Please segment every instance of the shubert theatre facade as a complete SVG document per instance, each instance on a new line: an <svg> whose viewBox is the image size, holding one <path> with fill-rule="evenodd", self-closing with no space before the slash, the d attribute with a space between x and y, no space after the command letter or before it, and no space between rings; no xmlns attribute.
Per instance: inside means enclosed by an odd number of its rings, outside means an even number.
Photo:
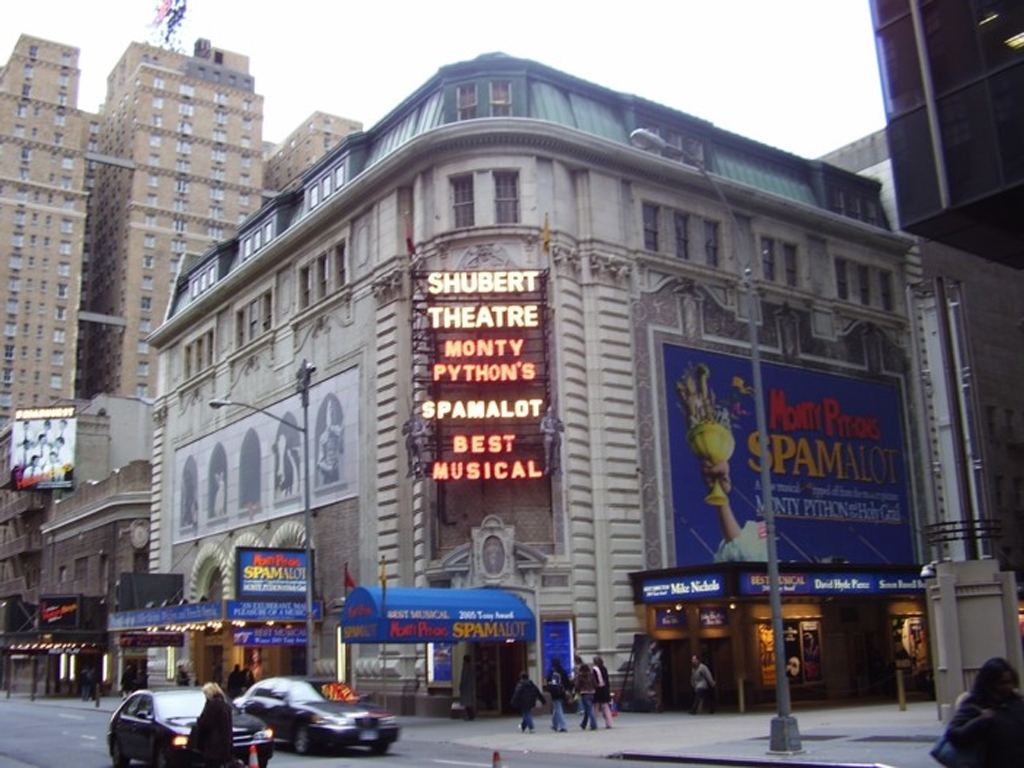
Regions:
<svg viewBox="0 0 1024 768"><path fill-rule="evenodd" d="M522 668L540 677L553 657L602 654L613 674L615 692L637 709L682 706L690 690L685 662L694 651L710 660L727 703L770 697L774 685L760 515L760 461L771 462L780 535L787 657L797 695L834 698L866 695L885 683L884 670L908 653L916 670L928 669L914 512L922 497L906 286L917 276L907 240L889 231L875 182L720 131L705 121L518 59L492 54L443 68L371 130L350 136L304 176L301 189L278 196L243 224L237 238L192 259L179 279L167 321L150 339L160 356L152 570L184 574L186 604L146 619L119 619L125 632L177 628L188 635L180 654L202 679L244 662L266 675L304 670L306 573L314 579L314 669L421 711L448 709L465 663L475 666L480 711L501 711ZM244 557L305 554L302 482L311 480L312 560L261 595L240 589ZM755 283L772 455L757 456L743 269L750 264ZM295 370L304 359L314 365L305 434ZM225 397L243 405L211 410L209 401ZM189 609L202 620L173 622Z"/></svg>

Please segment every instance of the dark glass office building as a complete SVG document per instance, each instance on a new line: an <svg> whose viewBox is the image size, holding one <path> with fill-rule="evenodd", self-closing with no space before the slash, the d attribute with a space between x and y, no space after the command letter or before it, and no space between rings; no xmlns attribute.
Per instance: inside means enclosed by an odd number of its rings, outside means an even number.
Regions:
<svg viewBox="0 0 1024 768"><path fill-rule="evenodd" d="M1024 267L1024 79L1024 3L1019 0L871 0L887 113L887 135L892 159L901 229L1019 269Z"/></svg>

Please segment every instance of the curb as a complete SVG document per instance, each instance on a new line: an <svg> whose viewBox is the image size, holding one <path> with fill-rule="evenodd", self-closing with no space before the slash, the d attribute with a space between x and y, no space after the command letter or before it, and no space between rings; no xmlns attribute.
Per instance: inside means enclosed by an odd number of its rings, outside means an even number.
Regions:
<svg viewBox="0 0 1024 768"><path fill-rule="evenodd" d="M891 768L877 763L863 763L808 761L801 760L797 763L787 759L800 753L787 753L776 758L772 757L760 758L687 755L660 755L631 752L619 752L608 755L608 759L616 759L643 762L729 766L776 766L781 764L792 765L796 764L803 768Z"/></svg>

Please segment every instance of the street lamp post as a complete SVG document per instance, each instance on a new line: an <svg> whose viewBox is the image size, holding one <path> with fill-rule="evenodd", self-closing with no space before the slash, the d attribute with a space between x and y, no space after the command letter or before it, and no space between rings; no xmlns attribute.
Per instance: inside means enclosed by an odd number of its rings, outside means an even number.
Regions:
<svg viewBox="0 0 1024 768"><path fill-rule="evenodd" d="M702 159L675 148L670 149L688 158L714 191L726 211L735 234L735 251L743 272L742 278L748 297L748 328L760 466L760 475L762 490L762 513L765 521L770 610L772 622L777 714L771 721L769 748L771 752L790 753L802 751L797 719L792 715L791 700L786 668L780 581L769 455L769 444L757 326L758 302L748 242L740 226L734 210L717 181L707 171ZM639 148L664 154L671 148L669 144L654 132L639 127L630 134L630 142Z"/></svg>
<svg viewBox="0 0 1024 768"><path fill-rule="evenodd" d="M303 448L303 470L304 502L303 517L305 542L306 578L305 601L306 627L306 676L311 679L314 675L314 635L312 535L311 484L311 468L309 454L309 391L312 374L316 371L316 367L304 359L296 374L296 391L300 394L303 422L301 427L273 414L261 407L227 398L217 398L209 401L210 407L217 409L228 406L236 406L259 412L280 423L289 426L302 434Z"/></svg>

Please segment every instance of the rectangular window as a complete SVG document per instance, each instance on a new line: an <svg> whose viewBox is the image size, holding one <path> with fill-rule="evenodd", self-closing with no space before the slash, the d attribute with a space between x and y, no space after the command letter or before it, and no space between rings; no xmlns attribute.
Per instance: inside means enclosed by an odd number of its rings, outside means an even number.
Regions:
<svg viewBox="0 0 1024 768"><path fill-rule="evenodd" d="M775 243L774 239L762 237L761 240L761 259L762 279L769 281L774 281L776 277L776 266Z"/></svg>
<svg viewBox="0 0 1024 768"><path fill-rule="evenodd" d="M660 211L658 206L648 203L643 203L642 207L643 241L645 250L657 252L659 243L658 222Z"/></svg>
<svg viewBox="0 0 1024 768"><path fill-rule="evenodd" d="M491 106L491 115L495 117L512 116L511 81L492 81L490 84Z"/></svg>
<svg viewBox="0 0 1024 768"><path fill-rule="evenodd" d="M473 84L457 86L457 120L466 120L476 118L477 114L477 104L476 85Z"/></svg>
<svg viewBox="0 0 1024 768"><path fill-rule="evenodd" d="M835 262L836 290L837 299L845 300L849 300L849 286L848 263L845 259L837 258Z"/></svg>
<svg viewBox="0 0 1024 768"><path fill-rule="evenodd" d="M337 244L334 248L334 263L335 273L337 277L337 286L340 287L347 284L346 247L344 242Z"/></svg>
<svg viewBox="0 0 1024 768"><path fill-rule="evenodd" d="M680 212L674 212L673 217L673 223L675 242L675 254L678 259L689 260L689 216Z"/></svg>
<svg viewBox="0 0 1024 768"><path fill-rule="evenodd" d="M708 266L717 267L719 264L719 223L711 220L704 220L704 241L706 262Z"/></svg>
<svg viewBox="0 0 1024 768"><path fill-rule="evenodd" d="M299 275L299 288L300 292L299 303L300 308L308 308L312 302L313 280L313 272L309 264L300 268Z"/></svg>
<svg viewBox="0 0 1024 768"><path fill-rule="evenodd" d="M893 311L895 306L894 297L894 288L893 284L894 278L892 271L884 270L880 272L880 300L883 309L887 311Z"/></svg>
<svg viewBox="0 0 1024 768"><path fill-rule="evenodd" d="M785 243L783 246L783 252L785 276L785 282L787 286L794 287L798 286L798 269L797 248L795 244Z"/></svg>
<svg viewBox="0 0 1024 768"><path fill-rule="evenodd" d="M329 280L330 276L328 255L325 253L317 257L315 264L316 270L316 288L317 298L321 299L327 296L329 287Z"/></svg>
<svg viewBox="0 0 1024 768"><path fill-rule="evenodd" d="M864 305L870 305L871 299L870 272L866 265L858 265L858 285L860 302Z"/></svg>
<svg viewBox="0 0 1024 768"><path fill-rule="evenodd" d="M475 222L474 209L474 200L473 179L471 175L454 177L451 181L453 200L454 224L456 228L473 227Z"/></svg>
<svg viewBox="0 0 1024 768"><path fill-rule="evenodd" d="M513 224L519 222L518 172L494 172L496 211L496 224Z"/></svg>

